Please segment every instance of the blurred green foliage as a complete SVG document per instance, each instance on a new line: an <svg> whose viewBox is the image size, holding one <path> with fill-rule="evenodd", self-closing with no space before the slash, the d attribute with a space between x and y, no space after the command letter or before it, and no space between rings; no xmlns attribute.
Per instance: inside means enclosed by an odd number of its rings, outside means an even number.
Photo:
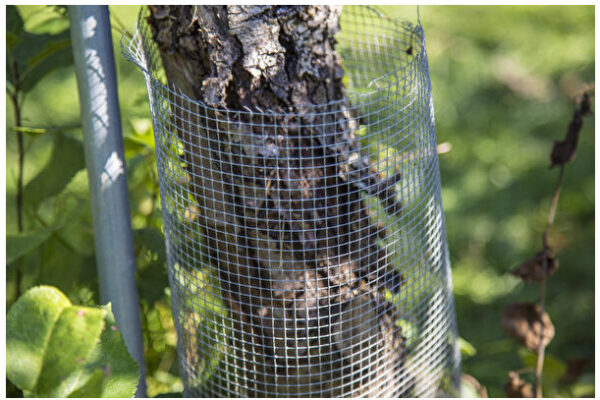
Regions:
<svg viewBox="0 0 600 400"><path fill-rule="evenodd" d="M526 367L531 358L499 328L502 309L513 301L537 301L538 287L524 284L507 272L538 251L558 170L548 170L552 142L563 138L572 113L574 93L594 77L594 6L424 6L418 11L426 33L439 143L444 143L446 152L440 155L442 191L451 256L459 332L471 344L463 354L463 370L480 380L491 396L502 396L508 370ZM86 172L72 155L82 151L78 98L73 65L52 70L28 92L22 107L25 136L25 235L31 234L35 245L15 248L22 259L23 277L21 291L40 283L57 286L78 305L99 303ZM114 42L136 251L150 395L182 391L176 359L176 342L167 283L158 184L145 82L137 68L120 56L121 30L134 28L139 6L111 6ZM575 162L567 167L557 217L550 239L561 265L547 287L547 309L556 328L556 336L547 349L550 361L547 395L583 395L595 389L586 373L583 387L560 385L555 376L569 360L594 354L594 132L592 119L585 121ZM17 233L16 203L17 149L12 106L7 95L6 226L8 236ZM24 28L32 35L57 34L69 26L59 7L19 6ZM415 7L382 6L389 16L415 20L418 12ZM15 301L15 260L7 265L7 307ZM44 177L58 168L60 192L49 190ZM15 235L12 243L27 244L21 236ZM72 147L68 154L60 142Z"/></svg>
<svg viewBox="0 0 600 400"><path fill-rule="evenodd" d="M542 248L541 240L558 171L548 169L553 141L563 139L573 111L573 97L583 84L594 80L594 8L590 6L498 6L468 7L421 7L420 16L425 28L435 106L438 143L449 142L452 150L440 156L443 198L452 265L459 333L477 349L477 355L463 359L463 369L488 387L489 396L503 396L507 370L525 367L518 355L519 346L499 328L500 315L505 306L517 300L537 301L539 287L523 283L506 273ZM551 358L563 360L594 355L594 122L590 117L583 124L576 161L567 167L556 220L549 242L556 250L561 267L547 284L547 310L556 328L556 336L547 349ZM531 381L532 375L523 375Z"/></svg>

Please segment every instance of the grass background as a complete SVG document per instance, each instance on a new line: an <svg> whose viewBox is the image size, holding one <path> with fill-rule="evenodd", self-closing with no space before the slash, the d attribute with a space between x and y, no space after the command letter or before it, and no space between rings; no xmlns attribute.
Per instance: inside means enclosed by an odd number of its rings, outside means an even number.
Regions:
<svg viewBox="0 0 600 400"><path fill-rule="evenodd" d="M502 396L508 370L522 368L528 359L523 349L499 328L503 307L515 301L536 301L538 287L523 284L507 272L541 248L541 239L558 170L548 170L552 142L563 138L572 113L574 93L585 83L594 80L594 6L423 6L418 10L425 30L434 98L438 143L448 142L452 149L440 156L442 192L450 250L459 332L477 351L463 357L463 370L479 379L491 396ZM548 373L560 374L569 359L594 356L594 120L590 118L583 124L576 161L567 167L557 218L550 239L561 265L547 286L547 308L557 331L547 350L552 363ZM63 221L62 240L54 238L43 246L38 256L28 258L24 286L42 283L56 285L80 303L97 301L86 171L79 171L62 195L41 207L40 215ZM140 275L146 276L153 294L144 298L144 322L149 372L149 395L182 390L177 374L175 338L164 274L157 269L161 257L136 244ZM143 75L119 54L120 28L133 29L139 6L110 6L111 12L124 136L147 141L149 112ZM24 125L32 127L80 125L77 89L72 66L50 73L26 98L23 111ZM128 168L134 229L158 230L161 222L153 169L143 164L152 158L151 146L128 150ZM7 233L16 232L15 200L17 148L13 130L13 110L7 96L6 123L6 167ZM25 184L38 174L50 159L53 138L50 133L27 139ZM18 6L30 29L49 16L48 9L38 6ZM587 371L585 388L568 389L559 385L546 394L581 395L593 391L593 372ZM389 15L416 21L417 7L384 6L384 11ZM14 301L14 269L7 268L7 305ZM26 228L37 226L35 213L27 212ZM74 137L81 137L80 129L66 129Z"/></svg>

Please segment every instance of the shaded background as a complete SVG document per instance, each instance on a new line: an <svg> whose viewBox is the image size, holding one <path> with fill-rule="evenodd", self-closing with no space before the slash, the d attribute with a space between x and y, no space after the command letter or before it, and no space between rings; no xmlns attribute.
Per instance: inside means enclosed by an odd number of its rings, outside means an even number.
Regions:
<svg viewBox="0 0 600 400"><path fill-rule="evenodd" d="M463 371L477 377L491 396L503 396L508 371L522 368L532 361L531 355L500 328L500 317L505 306L516 301L537 301L538 286L526 285L506 272L541 249L541 239L558 170L548 170L552 142L563 138L572 113L574 94L586 83L594 80L594 6L426 6L419 9L425 31L434 96L438 141L444 150L440 157L442 192L451 257L459 333L468 343L463 346ZM61 188L56 194L33 203L35 186L25 191L25 231L52 226L52 233L24 257L22 289L41 283L58 286L77 304L97 304L98 296L86 170L66 167L79 147L58 147L59 137L81 139L78 98L73 66L51 72L27 95L23 108L23 125L36 128L53 126L57 129L26 136L25 185L40 174L52 172ZM143 320L149 375L149 395L182 390L177 369L174 326L171 317L161 230L162 222L146 87L141 72L120 55L119 42L123 28L134 29L139 6L114 6L111 11L128 172L139 282L144 311ZM594 355L594 118L587 118L583 124L576 161L567 167L557 217L550 239L561 265L547 285L547 308L557 333L547 349L546 395L585 395L594 393L593 369L586 369L576 385L557 384L571 359ZM7 234L16 233L15 193L17 170L17 148L12 106L7 95L7 199ZM19 6L27 29L38 33L57 32L69 26L67 20L58 18L55 9L41 6ZM388 15L416 21L417 7L382 7ZM15 300L15 267L13 262L7 266L7 307Z"/></svg>

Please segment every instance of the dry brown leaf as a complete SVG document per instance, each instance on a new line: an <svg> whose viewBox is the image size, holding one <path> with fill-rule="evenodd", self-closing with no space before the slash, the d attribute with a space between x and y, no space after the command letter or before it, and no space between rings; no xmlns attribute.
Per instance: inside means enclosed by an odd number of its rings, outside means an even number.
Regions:
<svg viewBox="0 0 600 400"><path fill-rule="evenodd" d="M577 105L567 131L565 139L562 141L555 141L554 144L551 155L551 163L550 168L558 165L560 166L570 162L575 158L577 144L579 133L583 124L583 117L586 115L591 113L591 97L590 92L593 91L593 86L577 98Z"/></svg>
<svg viewBox="0 0 600 400"><path fill-rule="evenodd" d="M534 398L533 388L531 384L521 379L517 373L510 371L509 374L509 378L505 387L507 397L514 398Z"/></svg>
<svg viewBox="0 0 600 400"><path fill-rule="evenodd" d="M504 330L524 345L531 351L536 352L540 344L540 333L542 329L541 319L543 322L543 343L546 347L553 338L555 330L553 325L547 313L544 312L541 318L541 310L538 305L531 303L522 303L518 302L507 306L501 320L501 325Z"/></svg>
<svg viewBox="0 0 600 400"><path fill-rule="evenodd" d="M551 167L563 165L572 161L575 157L576 149L579 133L583 123L583 120L580 114L576 114L571 122L570 122L565 140L561 141L555 141L554 144L551 155Z"/></svg>
<svg viewBox="0 0 600 400"><path fill-rule="evenodd" d="M554 258L550 252L545 253L543 249L521 264L521 265L511 272L514 275L522 279L528 283L541 283L553 274L558 269L558 261ZM544 257L546 253L546 270L544 273Z"/></svg>

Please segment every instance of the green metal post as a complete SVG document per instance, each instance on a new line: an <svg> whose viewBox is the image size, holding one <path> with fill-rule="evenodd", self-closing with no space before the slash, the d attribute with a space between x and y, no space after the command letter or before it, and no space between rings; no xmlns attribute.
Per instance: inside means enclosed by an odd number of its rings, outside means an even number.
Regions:
<svg viewBox="0 0 600 400"><path fill-rule="evenodd" d="M68 6L74 60L80 100L85 153L88 175L93 219L96 254L102 302L111 302L117 323L129 352L140 365L141 377L136 396L145 398L145 368L140 317L140 306L135 277L135 264L121 124L108 6L86 6Z"/></svg>

